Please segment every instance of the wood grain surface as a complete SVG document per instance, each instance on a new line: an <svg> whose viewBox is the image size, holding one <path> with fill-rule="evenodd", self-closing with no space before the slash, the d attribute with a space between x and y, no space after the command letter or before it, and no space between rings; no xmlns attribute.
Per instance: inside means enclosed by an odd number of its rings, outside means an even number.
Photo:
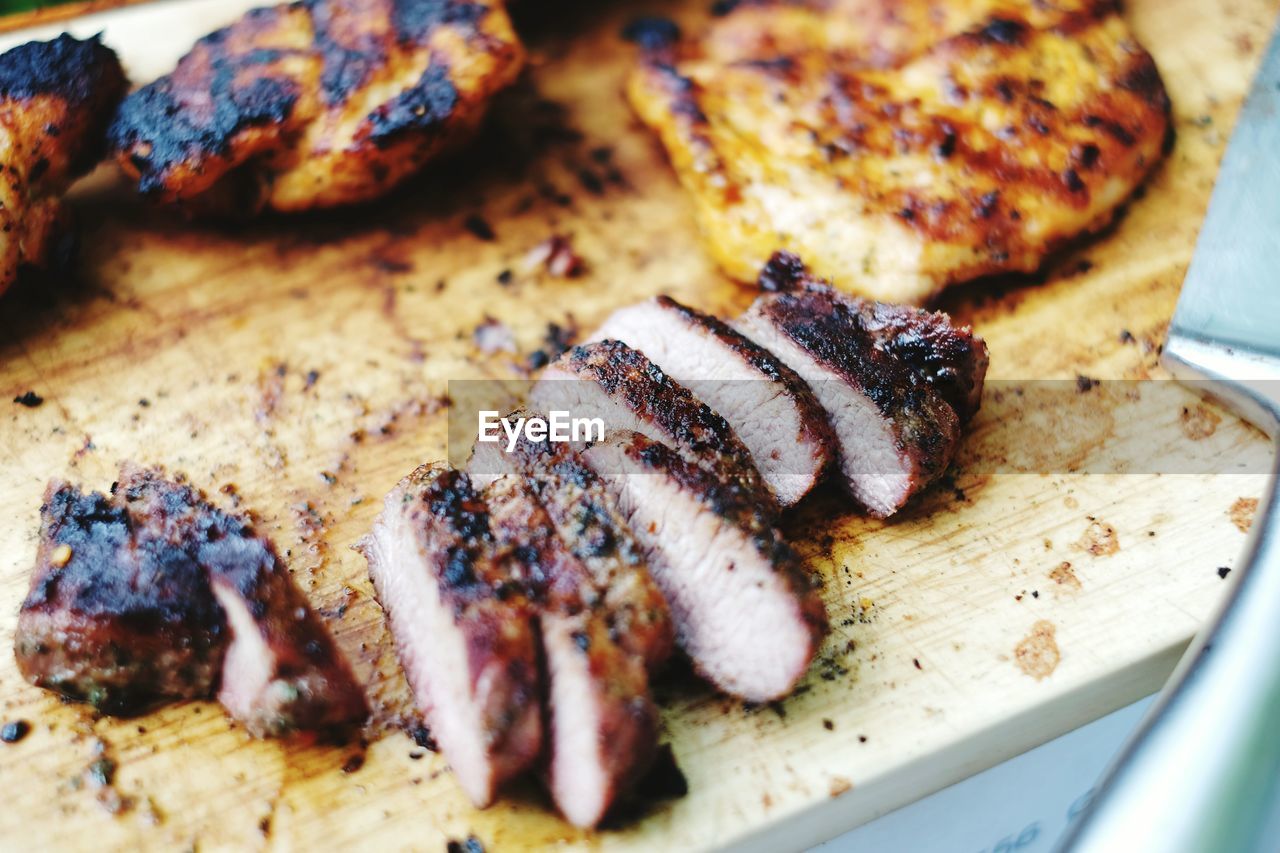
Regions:
<svg viewBox="0 0 1280 853"><path fill-rule="evenodd" d="M180 471L221 500L253 509L334 631L380 710L363 747L251 741L212 704L191 703L132 720L101 719L24 683L7 652L0 656L0 721L28 720L33 731L17 744L0 744L0 845L28 849L437 849L472 835L494 851L548 846L699 850L739 841L762 850L802 846L907 802L1153 691L1224 588L1264 477L1253 464L1240 473L1084 473L1089 460L1118 447L1143 447L1153 460L1189 453L1219 472L1266 452L1262 437L1227 413L1165 384L1157 395L1109 384L1074 395L1019 393L1040 380L1163 378L1157 355L1238 105L1277 13L1276 0L1134 0L1125 13L1156 58L1173 98L1178 137L1172 154L1112 231L1057 258L1042 276L977 283L949 296L944 306L990 341L993 386L952 478L888 524L861 519L833 492L809 500L785 526L822 578L834 630L801 691L776 707L743 708L676 672L660 683L665 732L689 785L687 797L654 802L594 835L569 828L530 783L482 813L469 808L439 755L424 751L396 727L409 699L361 558L348 548L367 529L384 493L419 461L445 457L447 382L472 378L516 379L553 324L587 330L614 308L662 291L719 313L741 310L752 293L719 277L700 249L689 206L655 144L619 96L631 52L617 31L638 12L674 14L693 27L707 3L524 3L518 18L534 55L527 78L496 105L493 122L468 150L383 202L356 211L237 224L189 223L136 202L108 168L83 183L73 199L84 232L80 275L24 285L0 301L0 388L4 401L31 390L45 399L36 409L14 404L1 413L0 645L8 649L34 554L40 491L55 474L104 490L126 457ZM143 4L70 22L79 35L103 30L138 82L165 71L195 38L251 4L235 0ZM588 267L577 279L554 278L529 263L529 252L552 235L568 235ZM472 332L489 318L509 328L514 351L480 352ZM7 34L4 45L50 33L48 29ZM100 785L104 757L116 767L111 785ZM494 239L477 237L474 216L491 225ZM1136 394L1146 400L1137 418L1125 402Z"/></svg>

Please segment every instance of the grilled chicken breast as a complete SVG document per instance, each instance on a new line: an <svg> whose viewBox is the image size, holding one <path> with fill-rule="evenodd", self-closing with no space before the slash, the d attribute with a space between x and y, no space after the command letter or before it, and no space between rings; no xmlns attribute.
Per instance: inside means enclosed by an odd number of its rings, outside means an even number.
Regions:
<svg viewBox="0 0 1280 853"><path fill-rule="evenodd" d="M12 284L22 266L45 266L65 218L60 197L74 179L89 171L101 155L106 125L128 86L116 54L93 38L82 41L65 34L49 42L30 42L0 54L0 294Z"/></svg>
<svg viewBox="0 0 1280 853"><path fill-rule="evenodd" d="M380 196L476 129L493 94L514 80L523 64L523 51L500 0L303 0L249 12L236 22L201 39L171 73L127 97L110 129L110 142L124 170L137 180L141 192L156 199L219 212L295 211L361 202Z"/></svg>
<svg viewBox="0 0 1280 853"><path fill-rule="evenodd" d="M744 0L728 8L698 41L678 42L673 26L636 29L645 56L627 88L641 118L660 134L682 183L690 190L712 255L731 276L748 281L775 250L789 250L838 287L880 299L919 303L951 283L994 272L1034 270L1048 253L1076 235L1103 227L1158 160L1170 129L1170 105L1156 66L1120 17L1115 0L907 0Z"/></svg>

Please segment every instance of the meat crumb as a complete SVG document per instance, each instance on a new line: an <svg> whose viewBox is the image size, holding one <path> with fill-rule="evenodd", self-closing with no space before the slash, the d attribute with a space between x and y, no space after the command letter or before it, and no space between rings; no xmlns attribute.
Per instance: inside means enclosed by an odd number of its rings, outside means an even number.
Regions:
<svg viewBox="0 0 1280 853"><path fill-rule="evenodd" d="M416 745L430 752L438 752L438 746L431 734L429 729L423 723L417 723L410 728L407 732Z"/></svg>
<svg viewBox="0 0 1280 853"><path fill-rule="evenodd" d="M550 275L557 278L574 278L586 271L585 261L574 249L572 237L568 235L554 235L536 246L526 254L524 261L527 270L532 271L542 268Z"/></svg>
<svg viewBox="0 0 1280 853"><path fill-rule="evenodd" d="M474 236L483 241L488 242L493 242L496 238L496 234L491 225L483 217L478 214L472 214L467 216L463 223L464 227Z"/></svg>
<svg viewBox="0 0 1280 853"><path fill-rule="evenodd" d="M1229 519L1241 533L1247 533L1251 527L1258 507L1258 498L1242 498L1236 500L1231 506L1228 512Z"/></svg>
<svg viewBox="0 0 1280 853"><path fill-rule="evenodd" d="M16 743L24 739L30 731L30 724L24 720L16 720L5 723L0 730L0 742L8 744Z"/></svg>
<svg viewBox="0 0 1280 853"><path fill-rule="evenodd" d="M485 853L485 849L483 844L475 835L469 835L464 841L452 840L448 840L446 847L447 853Z"/></svg>

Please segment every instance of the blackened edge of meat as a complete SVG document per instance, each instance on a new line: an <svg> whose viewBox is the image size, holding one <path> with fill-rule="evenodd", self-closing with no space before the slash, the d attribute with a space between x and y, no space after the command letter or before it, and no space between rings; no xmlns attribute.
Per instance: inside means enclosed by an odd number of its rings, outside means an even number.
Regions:
<svg viewBox="0 0 1280 853"><path fill-rule="evenodd" d="M81 41L65 33L48 42L27 42L0 55L0 99L25 100L41 96L53 96L66 100L68 121L81 127L68 157L73 178L90 170L104 156L107 125L128 88L128 82L116 53L101 43L99 34Z"/></svg>
<svg viewBox="0 0 1280 853"><path fill-rule="evenodd" d="M775 251L762 268L758 278L758 285L761 290L773 292L791 290L802 286L811 279L806 266L799 256L787 251Z"/></svg>
<svg viewBox="0 0 1280 853"><path fill-rule="evenodd" d="M458 102L458 93L446 67L433 61L424 72L417 85L407 90L388 103L381 106L367 117L368 138L380 147L387 147L403 134L424 131L442 125L454 111Z"/></svg>
<svg viewBox="0 0 1280 853"><path fill-rule="evenodd" d="M99 494L86 494L67 483L55 481L50 483L41 512L41 541L28 595L21 608L14 646L19 668L30 683L91 704L106 714L134 715L169 700L210 697L216 686L228 636L223 616L210 590L207 576L190 554L170 540L162 520L154 527L139 523L121 502Z"/></svg>
<svg viewBox="0 0 1280 853"><path fill-rule="evenodd" d="M473 27L488 11L487 5L481 3L463 2L456 0L392 0L392 22L398 37L403 42L420 43L430 36L435 29L442 25L457 25Z"/></svg>
<svg viewBox="0 0 1280 853"><path fill-rule="evenodd" d="M48 42L31 41L0 54L0 98L26 99L41 95L55 95L65 99L73 109L96 99L104 85L117 87L122 94L125 84L123 71L115 52L101 43L100 34L81 41L65 33Z"/></svg>
<svg viewBox="0 0 1280 853"><path fill-rule="evenodd" d="M235 84L236 62L231 58L212 56L213 80L209 90L212 106L207 111L189 110L174 97L172 79L165 77L147 85L125 98L108 130L108 141L113 150L130 152L131 162L140 174L139 189L145 195L163 191L169 171L193 159L199 161L227 154L236 135L247 128L281 124L289 118L299 97L298 90L294 82L264 77L245 85ZM207 121L197 121L198 116L208 116ZM135 149L144 145L146 153Z"/></svg>
<svg viewBox="0 0 1280 853"><path fill-rule="evenodd" d="M625 25L621 33L622 39L635 44L645 51L662 51L675 45L681 38L681 30L675 22L668 18L648 16L635 18Z"/></svg>

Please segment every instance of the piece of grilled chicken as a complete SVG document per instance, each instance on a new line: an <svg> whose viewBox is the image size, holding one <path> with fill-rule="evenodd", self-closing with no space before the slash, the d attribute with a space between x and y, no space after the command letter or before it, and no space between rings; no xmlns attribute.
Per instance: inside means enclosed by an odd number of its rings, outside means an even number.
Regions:
<svg viewBox="0 0 1280 853"><path fill-rule="evenodd" d="M95 37L82 41L65 34L51 41L25 43L0 55L0 295L12 284L23 266L45 267L66 221L60 198L72 181L90 170L101 155L107 123L128 86L117 56Z"/></svg>
<svg viewBox="0 0 1280 853"><path fill-rule="evenodd" d="M137 180L142 194L202 211L249 213L265 208L288 212L358 203L382 195L476 130L493 95L516 79L525 58L501 0L302 0L249 12L229 26L200 39L172 72L127 97L110 129L110 142L124 170Z"/></svg>
<svg viewBox="0 0 1280 853"><path fill-rule="evenodd" d="M789 250L839 287L878 299L919 303L951 283L1001 271L1031 271L1066 240L1103 227L1158 160L1170 132L1170 106L1156 66L1121 18L1115 0L745 0L731 6L699 40L679 42L673 26L656 23L633 31L645 49L643 61L628 83L629 97L643 120L658 131L682 183L691 191L710 252L729 274L747 282L775 250Z"/></svg>

